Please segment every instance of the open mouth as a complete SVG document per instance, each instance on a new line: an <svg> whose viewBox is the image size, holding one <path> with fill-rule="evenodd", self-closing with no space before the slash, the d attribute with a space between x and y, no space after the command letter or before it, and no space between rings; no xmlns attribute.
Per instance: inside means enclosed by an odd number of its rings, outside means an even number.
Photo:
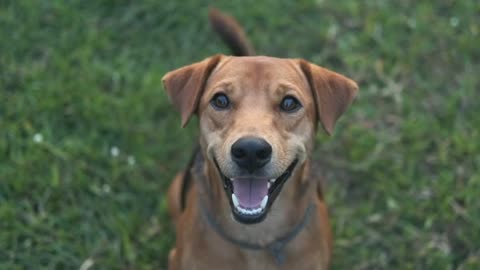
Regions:
<svg viewBox="0 0 480 270"><path fill-rule="evenodd" d="M215 161L217 167L224 181L224 187L230 202L234 218L239 222L247 224L259 223L264 220L271 206L280 192L284 184L291 175L299 160L295 159L281 176L273 179L257 177L247 177L229 178L224 175Z"/></svg>

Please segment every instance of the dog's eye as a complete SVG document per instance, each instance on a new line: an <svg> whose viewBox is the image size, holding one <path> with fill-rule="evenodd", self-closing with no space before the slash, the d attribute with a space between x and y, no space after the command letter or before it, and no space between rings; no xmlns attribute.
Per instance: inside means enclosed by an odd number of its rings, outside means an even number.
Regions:
<svg viewBox="0 0 480 270"><path fill-rule="evenodd" d="M224 110L230 107L230 102L228 98L225 94L221 93L218 93L214 95L211 101L212 106L216 109L219 110Z"/></svg>
<svg viewBox="0 0 480 270"><path fill-rule="evenodd" d="M280 107L282 111L290 113L292 112L296 112L298 110L303 106L301 104L295 97L291 96L286 96L281 102Z"/></svg>

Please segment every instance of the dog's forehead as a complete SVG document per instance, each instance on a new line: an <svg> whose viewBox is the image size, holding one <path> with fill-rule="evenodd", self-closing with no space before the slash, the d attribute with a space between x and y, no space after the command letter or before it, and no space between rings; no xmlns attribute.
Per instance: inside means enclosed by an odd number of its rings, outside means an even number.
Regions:
<svg viewBox="0 0 480 270"><path fill-rule="evenodd" d="M215 69L212 73L209 81L211 82L240 80L243 82L248 82L257 84L274 82L279 83L288 83L300 86L305 86L306 82L306 79L295 60L263 56L253 56L251 57L226 57Z"/></svg>

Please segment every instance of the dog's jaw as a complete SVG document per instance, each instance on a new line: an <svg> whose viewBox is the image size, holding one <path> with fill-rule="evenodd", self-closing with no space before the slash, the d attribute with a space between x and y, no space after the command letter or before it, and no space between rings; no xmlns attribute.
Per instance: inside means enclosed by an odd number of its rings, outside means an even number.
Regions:
<svg viewBox="0 0 480 270"><path fill-rule="evenodd" d="M223 184L226 195L229 201L233 217L238 222L245 224L253 224L262 222L267 216L269 210L275 201L286 181L290 178L298 163L298 159L295 159L289 166L282 175L277 178L272 179L264 178L244 178L227 178L222 172L216 161L214 161L218 172L223 180Z"/></svg>

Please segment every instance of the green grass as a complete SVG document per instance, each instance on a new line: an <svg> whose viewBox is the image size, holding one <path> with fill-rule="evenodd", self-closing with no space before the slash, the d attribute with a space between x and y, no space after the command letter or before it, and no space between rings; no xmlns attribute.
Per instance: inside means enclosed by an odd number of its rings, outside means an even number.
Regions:
<svg viewBox="0 0 480 270"><path fill-rule="evenodd" d="M179 117L169 104L161 84L161 77L165 72L216 53L229 52L209 28L207 21L207 1L22 1L0 1L0 269L76 269L93 261L92 269L165 269L167 251L173 243L172 231L165 209L165 191L174 173L184 165L196 137L196 122L181 130ZM285 57L301 57L343 73L357 80L361 88L359 97L340 123L334 136L329 138L319 132L315 155L327 180L327 194L335 236L334 269L480 269L480 6L477 1L309 1L248 1L216 1L214 5L238 17L261 54Z"/></svg>

